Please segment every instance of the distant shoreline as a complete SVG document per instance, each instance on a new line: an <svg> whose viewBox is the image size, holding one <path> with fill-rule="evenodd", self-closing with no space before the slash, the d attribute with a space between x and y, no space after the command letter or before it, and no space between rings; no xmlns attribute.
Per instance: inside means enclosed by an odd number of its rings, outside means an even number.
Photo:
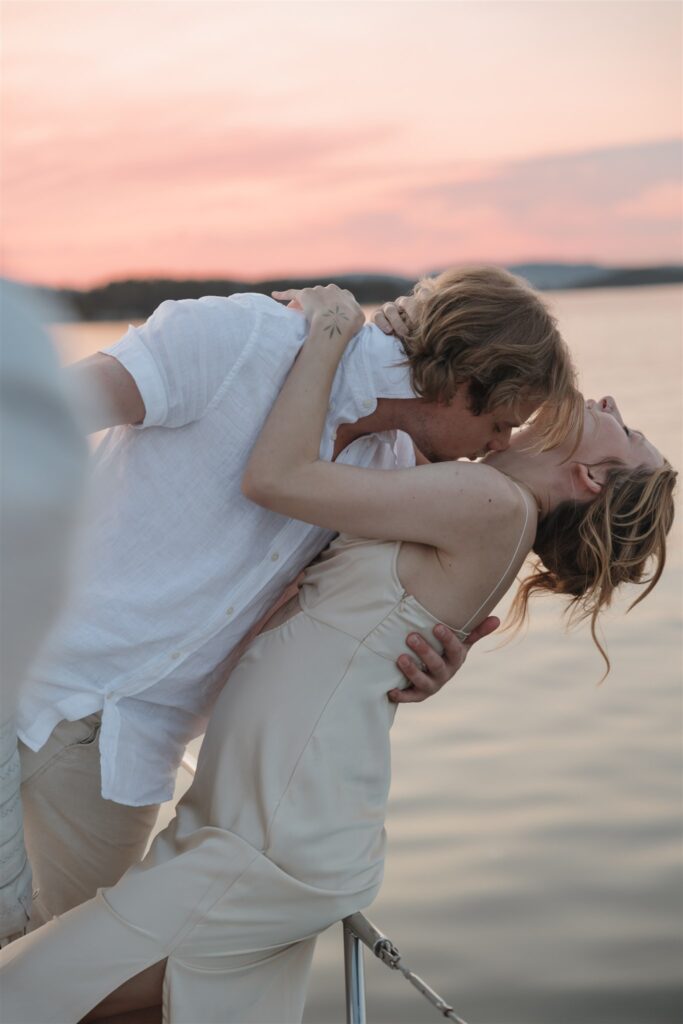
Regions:
<svg viewBox="0 0 683 1024"><path fill-rule="evenodd" d="M88 290L38 288L43 294L56 299L79 319L89 321L102 321L146 318L166 299L196 299L206 295L230 295L241 292L268 294L273 290L300 287L334 281L352 291L361 304L376 305L411 291L416 279L393 275L359 274L328 275L324 278L281 278L254 282L223 279L184 280L178 279L143 279L116 281ZM510 271L524 278L540 291L626 287L640 287L664 284L683 283L683 265L665 265L633 268L605 267L592 264L568 264L534 263L509 266Z"/></svg>

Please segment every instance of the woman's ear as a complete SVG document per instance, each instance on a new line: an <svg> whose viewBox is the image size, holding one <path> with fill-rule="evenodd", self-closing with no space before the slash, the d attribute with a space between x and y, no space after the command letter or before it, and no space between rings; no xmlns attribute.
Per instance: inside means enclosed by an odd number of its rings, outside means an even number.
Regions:
<svg viewBox="0 0 683 1024"><path fill-rule="evenodd" d="M574 463L572 466L572 474L575 491L579 500L583 499L590 500L600 493L602 486L602 482L594 477L591 469L587 465L580 463Z"/></svg>

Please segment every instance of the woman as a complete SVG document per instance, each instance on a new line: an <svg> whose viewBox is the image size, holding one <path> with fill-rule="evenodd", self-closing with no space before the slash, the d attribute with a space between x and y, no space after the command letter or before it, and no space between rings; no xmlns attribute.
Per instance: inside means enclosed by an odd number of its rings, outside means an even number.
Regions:
<svg viewBox="0 0 683 1024"><path fill-rule="evenodd" d="M391 653L407 630L425 631L439 622L454 623L461 636L485 617L512 582L533 546L545 563L521 586L520 612L534 588L566 593L593 622L620 582L646 583L645 597L661 574L672 513L673 471L643 435L625 426L611 398L587 405L582 437L550 451L538 451L534 425L518 433L509 452L490 457L487 465L448 463L386 473L321 462L320 437L335 370L344 348L363 320L351 295L331 287L279 294L299 304L310 322L310 335L253 451L243 485L246 495L280 513L344 531L306 572L299 595L278 610L241 659L216 704L201 752L195 782L178 806L176 818L156 840L146 858L113 887L14 944L0 956L4 1016L13 1022L77 1021L96 1005L88 1020L163 1004L164 1020L175 1023L299 1021L315 936L328 925L372 902L381 882L384 854L384 819L389 783L389 730L396 707L385 696L402 682ZM650 557L655 561L651 578L644 575Z"/></svg>

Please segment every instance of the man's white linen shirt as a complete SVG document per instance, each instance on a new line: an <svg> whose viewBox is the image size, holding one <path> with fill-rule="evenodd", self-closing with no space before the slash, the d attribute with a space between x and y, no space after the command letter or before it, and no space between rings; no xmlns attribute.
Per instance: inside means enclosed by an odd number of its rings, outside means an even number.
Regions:
<svg viewBox="0 0 683 1024"><path fill-rule="evenodd" d="M133 327L116 343L102 351L115 357L134 377L147 413L140 427L121 426L107 432L95 454L93 496L86 530L83 581L24 689L19 711L19 736L33 751L41 748L60 719L76 720L102 709L100 741L103 797L133 806L162 802L172 797L175 773L187 743L204 730L208 713L225 679L229 655L284 589L332 538L333 533L276 514L246 500L240 490L248 455L307 333L305 318L261 295L247 295L163 302L143 326ZM332 458L337 426L373 413L379 398L414 398L401 346L372 325L366 325L348 347L335 379L321 447L321 458ZM360 437L339 454L340 463L390 469L415 463L411 439L398 431Z"/></svg>

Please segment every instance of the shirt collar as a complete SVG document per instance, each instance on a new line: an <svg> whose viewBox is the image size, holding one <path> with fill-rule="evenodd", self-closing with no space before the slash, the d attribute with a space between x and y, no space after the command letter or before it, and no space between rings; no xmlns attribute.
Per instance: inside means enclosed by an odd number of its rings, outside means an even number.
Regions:
<svg viewBox="0 0 683 1024"><path fill-rule="evenodd" d="M399 340L394 335L387 335L374 325L366 324L357 337L349 355L349 369L354 371L355 383L353 390L358 412L357 419L371 414L377 408L377 399L384 398L413 399L417 397L411 385L409 367L405 365L406 353Z"/></svg>

